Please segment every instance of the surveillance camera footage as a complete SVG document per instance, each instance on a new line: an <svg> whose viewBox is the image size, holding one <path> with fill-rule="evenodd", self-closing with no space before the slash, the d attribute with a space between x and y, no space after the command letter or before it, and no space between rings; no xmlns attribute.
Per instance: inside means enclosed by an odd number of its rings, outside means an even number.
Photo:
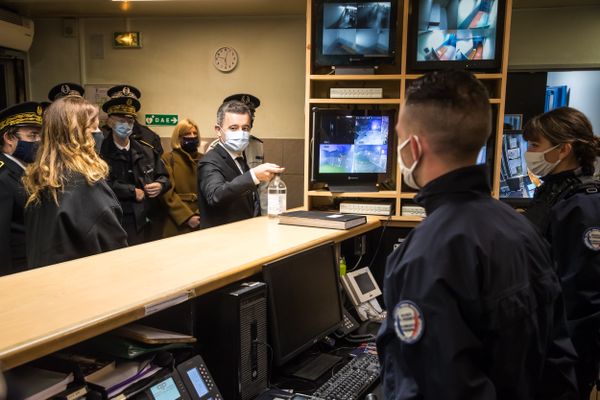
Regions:
<svg viewBox="0 0 600 400"><path fill-rule="evenodd" d="M323 10L323 55L352 55L375 56L388 56L390 51L390 24L391 2L379 2L357 3L347 2L349 3L325 4Z"/></svg>
<svg viewBox="0 0 600 400"><path fill-rule="evenodd" d="M385 173L387 168L388 148L389 116L346 116L332 115L323 117L321 128L321 137L319 151L319 173Z"/></svg>
<svg viewBox="0 0 600 400"><path fill-rule="evenodd" d="M480 60L494 60L496 53L496 41L498 6L498 0L420 0L419 5L418 42L417 61L457 61Z"/></svg>

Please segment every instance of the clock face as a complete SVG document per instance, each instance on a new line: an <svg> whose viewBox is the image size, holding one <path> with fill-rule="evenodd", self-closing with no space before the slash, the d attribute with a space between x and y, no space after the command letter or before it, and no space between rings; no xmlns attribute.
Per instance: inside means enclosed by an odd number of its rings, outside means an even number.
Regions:
<svg viewBox="0 0 600 400"><path fill-rule="evenodd" d="M220 71L224 72L228 72L233 70L237 65L238 59L238 55L235 49L228 47L220 47L215 53L213 62L215 67Z"/></svg>

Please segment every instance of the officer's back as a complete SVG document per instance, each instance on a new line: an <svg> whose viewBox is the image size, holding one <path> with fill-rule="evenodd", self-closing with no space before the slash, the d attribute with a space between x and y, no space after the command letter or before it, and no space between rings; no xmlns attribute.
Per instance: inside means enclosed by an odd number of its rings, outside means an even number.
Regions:
<svg viewBox="0 0 600 400"><path fill-rule="evenodd" d="M378 338L386 399L529 399L544 394L551 398L561 395L572 396L575 391L572 379L572 347L568 338L560 335L557 328L565 328L560 285L553 271L548 246L523 217L491 197L486 167L474 165L478 152L489 136L491 114L486 90L471 74L456 71L430 74L416 81L410 89L397 126L399 137L399 158L404 182L419 191L416 201L426 208L427 218L408 235L402 246L388 258L384 284L384 299L389 313ZM554 358L567 360L565 364L555 363Z"/></svg>

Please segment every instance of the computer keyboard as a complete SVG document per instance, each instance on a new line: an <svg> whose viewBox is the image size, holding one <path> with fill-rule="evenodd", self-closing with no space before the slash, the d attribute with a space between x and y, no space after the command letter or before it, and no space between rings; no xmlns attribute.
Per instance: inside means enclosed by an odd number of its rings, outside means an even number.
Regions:
<svg viewBox="0 0 600 400"><path fill-rule="evenodd" d="M316 398L328 400L356 400L369 389L369 388L378 378L380 374L380 367L377 355L365 353L354 358L315 391L312 396Z"/></svg>

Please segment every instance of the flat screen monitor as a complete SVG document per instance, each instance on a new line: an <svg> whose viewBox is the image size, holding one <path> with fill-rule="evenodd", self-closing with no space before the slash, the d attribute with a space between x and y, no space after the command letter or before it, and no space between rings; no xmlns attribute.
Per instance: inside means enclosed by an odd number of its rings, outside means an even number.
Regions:
<svg viewBox="0 0 600 400"><path fill-rule="evenodd" d="M264 265L263 275L268 288L269 322L275 365L281 365L290 360L330 333L337 329L343 318L334 248L331 242L275 261Z"/></svg>
<svg viewBox="0 0 600 400"><path fill-rule="evenodd" d="M500 182L500 198L516 200L521 199L528 199L532 198L536 187L529 176L524 154L527 150L527 142L523 139L523 130L512 130L508 131L504 131L503 137Z"/></svg>
<svg viewBox="0 0 600 400"><path fill-rule="evenodd" d="M360 185L371 184L374 188L378 179L378 174L385 174L389 172L393 151L394 135L394 122L395 110L354 110L319 108L313 108L312 149L312 182L323 182L331 185Z"/></svg>
<svg viewBox="0 0 600 400"><path fill-rule="evenodd" d="M360 66L377 65L385 63L393 64L396 51L396 7L397 0L379 1L315 0L314 5L313 20L316 24L313 28L314 36L314 58L316 66Z"/></svg>
<svg viewBox="0 0 600 400"><path fill-rule="evenodd" d="M476 70L499 70L501 64L503 27L505 8L505 0L416 0L413 4L409 20L409 33L408 64L410 69L416 71L449 68L460 68Z"/></svg>

